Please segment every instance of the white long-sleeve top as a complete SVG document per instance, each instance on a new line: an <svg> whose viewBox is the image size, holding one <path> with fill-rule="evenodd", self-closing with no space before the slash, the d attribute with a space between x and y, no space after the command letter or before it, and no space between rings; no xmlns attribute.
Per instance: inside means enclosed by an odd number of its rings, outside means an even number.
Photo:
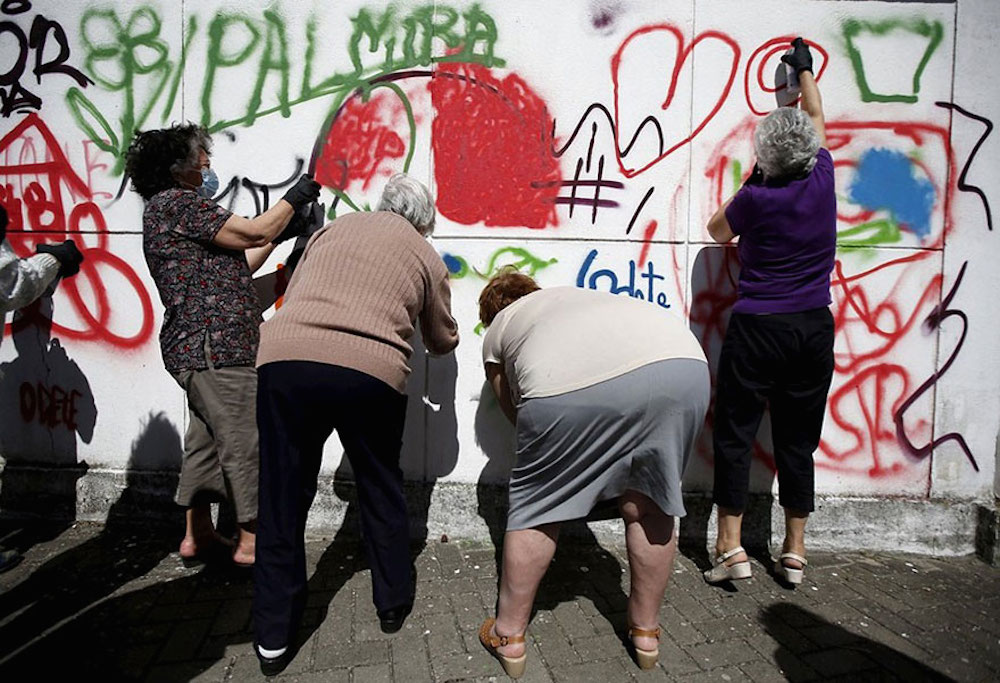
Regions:
<svg viewBox="0 0 1000 683"><path fill-rule="evenodd" d="M58 275L60 263L53 255L44 253L20 259L5 240L0 245L0 315L25 307L41 296Z"/></svg>

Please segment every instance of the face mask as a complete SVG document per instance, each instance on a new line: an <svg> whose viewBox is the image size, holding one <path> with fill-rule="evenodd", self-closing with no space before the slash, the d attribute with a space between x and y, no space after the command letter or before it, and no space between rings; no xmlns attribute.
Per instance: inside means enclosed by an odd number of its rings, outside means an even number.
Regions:
<svg viewBox="0 0 1000 683"><path fill-rule="evenodd" d="M197 189L197 193L201 196L210 199L215 196L219 189L220 184L219 179L213 169L209 168L201 169L202 183Z"/></svg>

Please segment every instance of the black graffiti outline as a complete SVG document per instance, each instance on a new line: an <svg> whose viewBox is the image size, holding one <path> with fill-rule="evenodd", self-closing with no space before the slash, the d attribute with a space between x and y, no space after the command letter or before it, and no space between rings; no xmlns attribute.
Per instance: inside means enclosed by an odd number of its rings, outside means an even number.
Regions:
<svg viewBox="0 0 1000 683"><path fill-rule="evenodd" d="M35 76L36 82L41 85L43 75L54 74L62 74L71 77L81 88L93 84L92 80L74 67L66 63L71 54L67 34L60 23L46 18L40 14L35 16L27 35L20 25L12 21L0 21L0 34L10 34L18 44L19 55L8 71L0 75L0 116L6 117L22 109L40 110L43 100L22 85L21 80L26 71L29 53L33 50L35 54L35 65L31 71ZM45 49L51 35L58 45L58 54L53 58L43 62L45 58Z"/></svg>
<svg viewBox="0 0 1000 683"><path fill-rule="evenodd" d="M654 193L655 186L651 186L637 206L634 212L626 230L626 235L629 235L641 211L650 197Z"/></svg>
<svg viewBox="0 0 1000 683"><path fill-rule="evenodd" d="M285 179L271 184L258 182L246 177L233 176L226 185L222 192L213 197L213 201L219 203L228 196L228 210L233 211L239 194L240 187L248 189L255 206L254 215L259 215L268 209L270 205L270 191L284 188L293 184L300 176L305 165L305 160L301 157L295 157L295 170Z"/></svg>
<svg viewBox="0 0 1000 683"><path fill-rule="evenodd" d="M956 111L967 117L984 124L985 130L973 147L960 173L957 183L958 190L974 193L979 196L986 212L988 230L993 231L992 214L988 199L984 191L979 187L966 182L968 172L980 148L992 131L994 126L990 120L980 115L975 114L952 102L937 101L936 105L943 108Z"/></svg>
<svg viewBox="0 0 1000 683"><path fill-rule="evenodd" d="M980 469L963 435L957 432L951 432L934 439L922 447L915 446L907 435L903 424L906 411L925 393L939 381L949 369L961 351L968 333L969 323L967 314L962 309L948 309L961 284L968 264L966 260L962 265L950 291L925 319L924 324L931 330L939 329L944 320L955 315L962 320L963 326L962 333L952 353L946 362L913 392L901 405L893 417L896 430L897 438L910 455L922 459L932 454L933 450L945 442L954 441L964 453L977 473Z"/></svg>
<svg viewBox="0 0 1000 683"><path fill-rule="evenodd" d="M0 13L8 15L17 15L31 10L32 6L30 0L3 0L0 3Z"/></svg>
<svg viewBox="0 0 1000 683"><path fill-rule="evenodd" d="M552 123L551 140L553 140L551 150L554 157L560 158L573 143L590 114L596 110L602 112L607 119L612 133L615 145L621 159L627 157L648 123L652 124L658 138L658 156L663 155L665 145L661 123L653 115L649 115L640 123L631 139L624 149L619 147L618 132L612 114L603 104L596 102L590 105L579 119L565 144L560 148L555 148L557 118L553 116Z"/></svg>

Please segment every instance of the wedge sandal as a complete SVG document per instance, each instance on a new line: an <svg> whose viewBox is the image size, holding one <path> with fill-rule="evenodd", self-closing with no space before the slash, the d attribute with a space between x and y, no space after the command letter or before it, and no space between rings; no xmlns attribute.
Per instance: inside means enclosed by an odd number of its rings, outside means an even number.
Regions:
<svg viewBox="0 0 1000 683"><path fill-rule="evenodd" d="M712 568L703 572L704 580L711 584L732 580L738 580L751 578L751 568L749 560L740 561L727 566L725 562L736 555L745 551L741 545L722 554L715 558Z"/></svg>
<svg viewBox="0 0 1000 683"><path fill-rule="evenodd" d="M659 652L658 648L651 650L645 650L637 647L633 640L632 645L635 652L636 662L640 669L645 670L653 669L657 665ZM637 628L629 625L628 634L630 640L636 637L644 637L655 638L658 642L661 632L659 628L652 630Z"/></svg>
<svg viewBox="0 0 1000 683"><path fill-rule="evenodd" d="M495 633L495 618L488 618L482 625L479 632L479 639L486 650L499 661L505 672L510 678L519 678L524 674L526 662L526 652L518 657L508 657L498 652L497 648L513 644L526 642L524 634L508 636L500 636Z"/></svg>

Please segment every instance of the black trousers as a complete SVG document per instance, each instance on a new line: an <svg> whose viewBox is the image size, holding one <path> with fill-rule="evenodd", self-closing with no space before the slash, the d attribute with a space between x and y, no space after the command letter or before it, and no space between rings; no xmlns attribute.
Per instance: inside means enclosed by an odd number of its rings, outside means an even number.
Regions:
<svg viewBox="0 0 1000 683"><path fill-rule="evenodd" d="M719 506L742 511L747 503L752 447L765 407L769 405L779 488L779 503L785 508L808 512L814 510L814 473L813 454L819 444L828 393L834 367L834 323L830 309L822 308L799 313L759 315L733 313L729 322L719 362L713 429L714 465L713 501Z"/></svg>
<svg viewBox="0 0 1000 683"><path fill-rule="evenodd" d="M332 431L336 429L355 475L365 549L372 574L374 604L380 612L412 601L408 516L399 461L407 398L380 380L352 369L306 361L287 361L265 364L258 371L257 417L260 440L260 466L253 613L258 645L271 650L290 645L299 626L305 606L307 587L304 535L307 514L315 496L323 446Z"/></svg>

